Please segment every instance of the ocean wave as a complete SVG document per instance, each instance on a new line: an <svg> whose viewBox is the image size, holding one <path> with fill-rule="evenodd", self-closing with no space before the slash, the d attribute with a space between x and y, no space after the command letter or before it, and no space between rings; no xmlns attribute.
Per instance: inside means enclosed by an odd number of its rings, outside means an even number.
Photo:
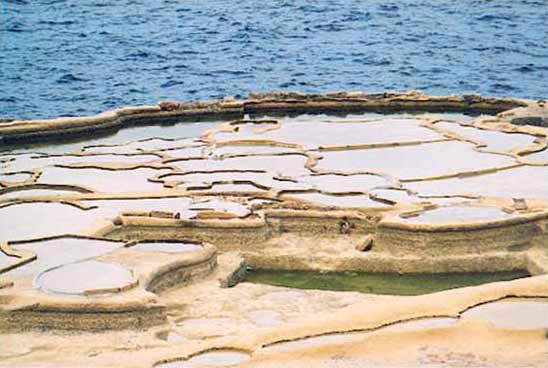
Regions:
<svg viewBox="0 0 548 368"><path fill-rule="evenodd" d="M416 88L432 94L452 94L476 92L487 95L532 98L547 98L548 50L546 43L546 25L548 21L548 2L536 0L514 1L509 0L456 2L433 0L400 0L396 2L284 0L258 3L223 0L149 2L138 0L71 2L56 0L3 0L4 23L0 23L0 116L31 118L91 114L122 105L149 104L165 98L181 100L218 98L225 95L244 96L255 90L300 90L310 92L360 89L367 91Z"/></svg>

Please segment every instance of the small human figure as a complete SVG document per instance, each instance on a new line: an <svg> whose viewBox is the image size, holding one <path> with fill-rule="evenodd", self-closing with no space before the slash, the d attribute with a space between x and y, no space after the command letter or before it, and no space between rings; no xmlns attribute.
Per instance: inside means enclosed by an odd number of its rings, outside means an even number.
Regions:
<svg viewBox="0 0 548 368"><path fill-rule="evenodd" d="M349 221L345 218L343 218L339 223L339 230L340 234L349 234L351 233L351 229L354 228L354 225Z"/></svg>

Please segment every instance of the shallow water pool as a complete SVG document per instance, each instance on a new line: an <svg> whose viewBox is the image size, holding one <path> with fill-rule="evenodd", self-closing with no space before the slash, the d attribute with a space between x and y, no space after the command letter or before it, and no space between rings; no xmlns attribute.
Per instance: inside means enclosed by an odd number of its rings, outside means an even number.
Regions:
<svg viewBox="0 0 548 368"><path fill-rule="evenodd" d="M398 295L420 295L455 288L478 285L491 282L510 280L528 276L527 272L519 271L491 273L433 274L381 274L349 272L292 271L265 270L257 270L247 274L245 281L256 283L293 288L341 291L355 291L364 293Z"/></svg>

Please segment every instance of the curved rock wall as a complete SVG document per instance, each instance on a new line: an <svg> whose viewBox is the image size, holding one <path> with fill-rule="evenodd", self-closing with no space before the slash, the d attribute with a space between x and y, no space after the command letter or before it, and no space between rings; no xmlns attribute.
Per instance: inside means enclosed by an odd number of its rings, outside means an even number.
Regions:
<svg viewBox="0 0 548 368"><path fill-rule="evenodd" d="M87 117L70 117L47 120L13 121L0 125L0 140L5 142L28 141L43 139L61 139L67 136L83 135L90 132L111 129L140 124L152 124L208 118L221 119L225 117L236 118L243 118L245 114L272 112L286 113L291 112L362 111L382 111L386 112L406 110L451 111L462 111L484 113L496 113L515 108L527 106L531 101L514 99L490 98L474 95L436 97L426 96L414 90L406 93L390 92L380 93L346 92L319 94L281 93L251 93L246 100L227 99L210 101L186 102L161 102L156 106L126 107Z"/></svg>
<svg viewBox="0 0 548 368"><path fill-rule="evenodd" d="M466 224L456 227L433 226L429 227L416 227L404 224L380 223L376 235L375 242L376 250L394 255L410 255L434 257L452 255L477 254L495 251L506 251L513 247L530 243L543 236L542 227L538 219L532 219L528 221L521 219L523 221L507 221L496 224Z"/></svg>

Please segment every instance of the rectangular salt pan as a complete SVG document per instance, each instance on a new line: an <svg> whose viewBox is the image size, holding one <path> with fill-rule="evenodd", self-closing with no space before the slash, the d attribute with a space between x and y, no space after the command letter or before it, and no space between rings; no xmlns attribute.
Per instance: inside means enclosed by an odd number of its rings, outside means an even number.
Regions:
<svg viewBox="0 0 548 368"><path fill-rule="evenodd" d="M476 195L494 197L540 199L544 199L548 198L548 167L535 167L525 166L471 177L446 179L441 180L407 183L404 186L415 191L422 195Z"/></svg>
<svg viewBox="0 0 548 368"><path fill-rule="evenodd" d="M417 145L386 148L325 152L321 153L324 157L318 162L317 169L332 170L344 172L356 172L363 171L387 174L400 179L406 179L425 178L457 173L508 166L515 163L511 157L478 152L474 150L474 145L469 143L453 141L449 142L430 143Z"/></svg>
<svg viewBox="0 0 548 368"><path fill-rule="evenodd" d="M241 129L236 133L218 133L213 137L219 141L227 141L245 139L270 140L282 143L303 145L308 148L315 148L321 146L338 146L385 143L408 141L419 141L445 138L442 135L420 125L420 121L413 119L402 119L386 118L381 121L365 122L321 122L317 121L303 122L283 122L280 128L262 133L256 133L255 129L267 128L268 124L251 124L245 129Z"/></svg>

